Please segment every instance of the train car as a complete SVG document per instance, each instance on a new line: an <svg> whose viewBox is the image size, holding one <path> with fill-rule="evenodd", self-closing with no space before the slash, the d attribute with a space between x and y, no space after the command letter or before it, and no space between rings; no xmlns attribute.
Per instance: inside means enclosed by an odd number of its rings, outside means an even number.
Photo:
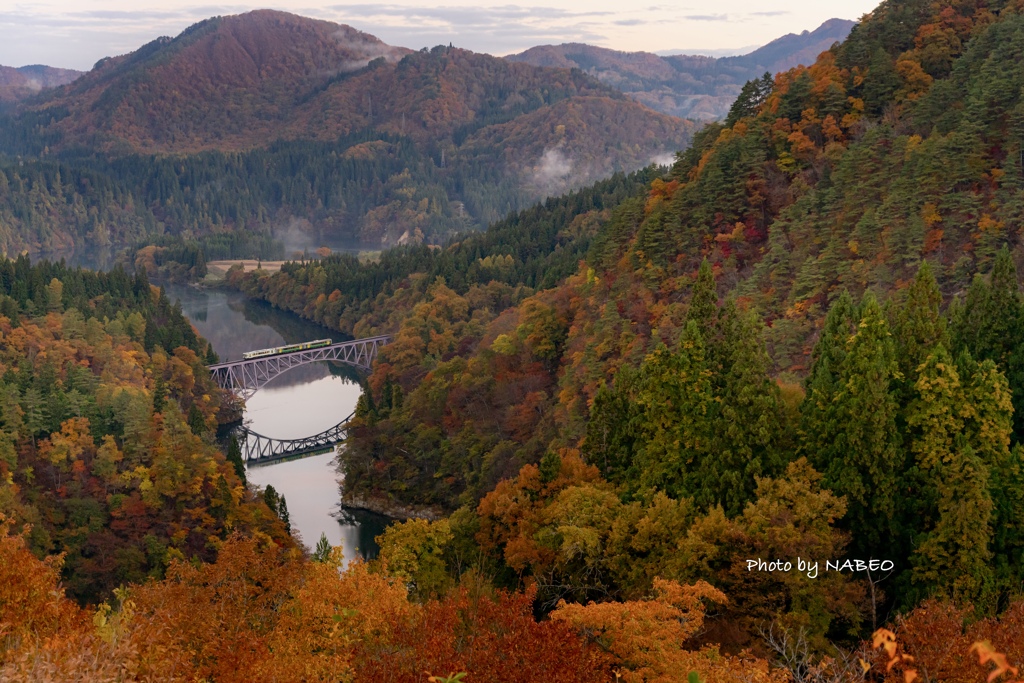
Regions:
<svg viewBox="0 0 1024 683"><path fill-rule="evenodd" d="M322 339L309 342L246 352L242 354L244 360L289 353L330 346L333 342L331 339Z"/></svg>

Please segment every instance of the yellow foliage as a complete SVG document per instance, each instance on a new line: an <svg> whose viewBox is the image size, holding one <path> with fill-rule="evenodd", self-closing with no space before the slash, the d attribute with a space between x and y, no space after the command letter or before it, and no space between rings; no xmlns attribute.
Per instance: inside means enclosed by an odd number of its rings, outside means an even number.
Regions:
<svg viewBox="0 0 1024 683"><path fill-rule="evenodd" d="M685 641L699 632L703 624L705 613L704 600L720 603L727 602L726 596L702 580L687 587L673 581L654 579L654 597L647 600L599 603L587 605L560 603L550 618L568 622L580 632L588 634L593 641L613 657L618 674L624 683L667 683L682 680L691 671L697 672L702 680L719 682L750 681L769 683L785 681L786 677L780 672L770 672L767 661L724 656L714 646L691 651L684 648Z"/></svg>

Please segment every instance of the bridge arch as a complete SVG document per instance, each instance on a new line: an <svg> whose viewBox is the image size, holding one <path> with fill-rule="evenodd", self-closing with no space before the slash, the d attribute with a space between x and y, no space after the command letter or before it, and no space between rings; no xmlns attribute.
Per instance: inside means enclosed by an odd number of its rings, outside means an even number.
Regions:
<svg viewBox="0 0 1024 683"><path fill-rule="evenodd" d="M354 416L354 412L338 424L320 433L300 439L281 439L264 436L243 426L237 429L243 460L250 464L268 462L305 455L309 455L330 449L347 439L347 424Z"/></svg>
<svg viewBox="0 0 1024 683"><path fill-rule="evenodd" d="M207 366L212 377L221 388L235 393L246 400L276 377L293 368L319 361L335 361L348 364L369 371L381 347L391 342L391 337L387 335L373 337L336 343L328 346L245 360L234 361Z"/></svg>

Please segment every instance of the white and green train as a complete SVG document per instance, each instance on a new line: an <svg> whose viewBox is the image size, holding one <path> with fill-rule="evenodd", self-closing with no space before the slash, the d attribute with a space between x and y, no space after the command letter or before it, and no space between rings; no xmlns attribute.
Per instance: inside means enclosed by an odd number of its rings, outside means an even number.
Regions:
<svg viewBox="0 0 1024 683"><path fill-rule="evenodd" d="M294 352L329 346L333 343L331 339L323 339L309 342L246 352L242 354L244 360Z"/></svg>

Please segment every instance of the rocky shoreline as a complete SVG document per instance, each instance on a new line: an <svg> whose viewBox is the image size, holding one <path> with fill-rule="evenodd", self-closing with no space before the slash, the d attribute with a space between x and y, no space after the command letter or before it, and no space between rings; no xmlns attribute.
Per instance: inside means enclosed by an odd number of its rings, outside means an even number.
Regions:
<svg viewBox="0 0 1024 683"><path fill-rule="evenodd" d="M432 521L441 519L447 516L443 509L437 506L421 506L404 504L394 501L382 496L370 496L344 491L341 500L341 508L365 510L399 520L424 519Z"/></svg>

